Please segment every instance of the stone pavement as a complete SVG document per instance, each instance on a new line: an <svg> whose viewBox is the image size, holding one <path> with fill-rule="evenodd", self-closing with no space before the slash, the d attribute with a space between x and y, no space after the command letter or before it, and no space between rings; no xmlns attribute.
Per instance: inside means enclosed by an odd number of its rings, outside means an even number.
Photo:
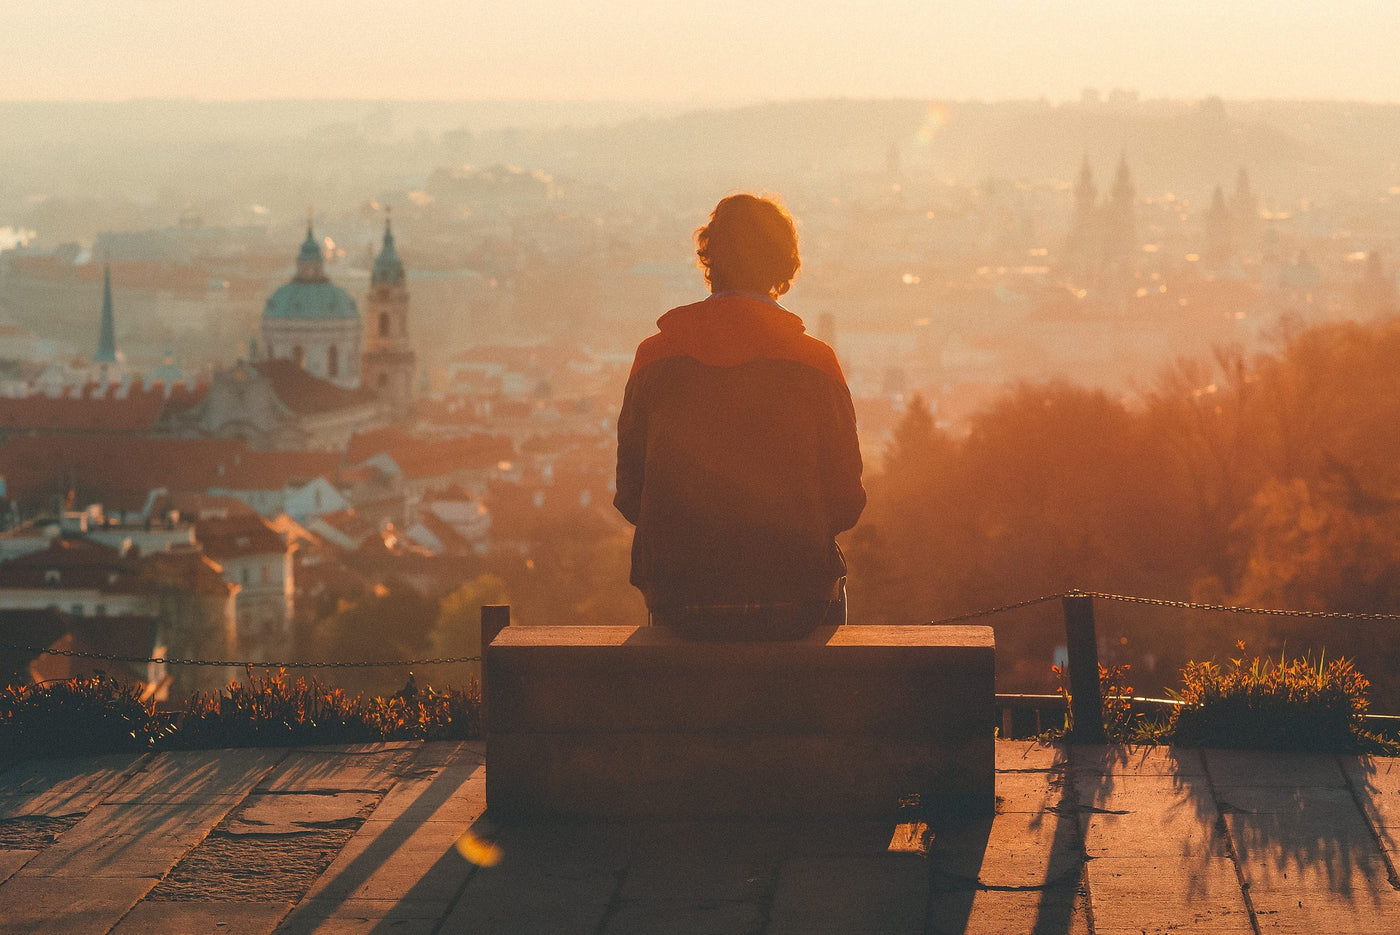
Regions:
<svg viewBox="0 0 1400 935"><path fill-rule="evenodd" d="M0 763L0 933L117 933L407 933L770 933L1047 933L1391 933L1400 931L1400 760L1162 748L1053 747L998 742L998 814L985 820L924 822L910 809L886 822L520 822L498 827L485 815L482 745L449 743L210 751Z"/></svg>

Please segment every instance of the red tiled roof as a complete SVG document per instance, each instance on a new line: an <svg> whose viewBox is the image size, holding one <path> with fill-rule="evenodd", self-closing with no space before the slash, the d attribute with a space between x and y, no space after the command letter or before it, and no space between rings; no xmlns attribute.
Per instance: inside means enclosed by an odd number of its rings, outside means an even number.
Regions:
<svg viewBox="0 0 1400 935"><path fill-rule="evenodd" d="M19 398L0 397L0 428L53 432L151 432L165 406L183 409L207 393L207 387L201 386L192 391L184 383L173 385L168 400L163 385L154 385L149 390L142 386L132 386L124 397L114 387L108 388L104 395L97 395L98 384L92 384L51 397L43 393Z"/></svg>
<svg viewBox="0 0 1400 935"><path fill-rule="evenodd" d="M269 524L256 515L201 521L196 526L196 538L205 553L216 561L220 561L249 555L284 554L287 549L286 541Z"/></svg>
<svg viewBox="0 0 1400 935"><path fill-rule="evenodd" d="M221 566L208 555L195 550L179 550L150 553L140 559L140 570L147 579L160 584L173 585L191 593L227 596L232 585L223 579Z"/></svg>
<svg viewBox="0 0 1400 935"><path fill-rule="evenodd" d="M391 426L379 429L357 433L349 441L346 454L347 460L350 464L359 464L373 456L411 442L411 437L399 427Z"/></svg>
<svg viewBox="0 0 1400 935"><path fill-rule="evenodd" d="M342 458L337 451L270 451L248 450L240 453L211 486L232 490L280 490L287 486L304 484L318 476L332 480L337 476Z"/></svg>
<svg viewBox="0 0 1400 935"><path fill-rule="evenodd" d="M16 436L0 445L0 475L5 475L9 497L30 503L52 496L64 498L71 489L80 504L102 503L113 509L137 510L143 507L149 491L162 486L172 491L203 491L216 483L220 464L232 464L236 457L249 451L246 441L217 439L183 440L112 435L70 436Z"/></svg>
<svg viewBox="0 0 1400 935"><path fill-rule="evenodd" d="M269 380L278 399L297 415L309 415L376 403L378 396L369 388L350 390L313 376L292 360L263 360L255 365L261 375Z"/></svg>
<svg viewBox="0 0 1400 935"><path fill-rule="evenodd" d="M0 564L0 588L7 589L95 589L101 592L122 594L141 593L149 589L140 579L136 552L124 556L115 548L81 537L58 536L54 538L46 549L24 555ZM54 571L59 573L55 581L49 573Z"/></svg>
<svg viewBox="0 0 1400 935"><path fill-rule="evenodd" d="M401 443L383 451L393 459L406 478L415 479L444 475L460 470L492 467L502 460L512 460L515 456L514 445L508 437L483 434L474 434L469 436L436 441L430 441L414 438L405 438Z"/></svg>
<svg viewBox="0 0 1400 935"><path fill-rule="evenodd" d="M223 518L239 515L252 515L257 512L243 501L233 497L209 494L193 491L177 491L162 495L153 502L152 514L161 517L173 510L178 512L182 518L188 521Z"/></svg>

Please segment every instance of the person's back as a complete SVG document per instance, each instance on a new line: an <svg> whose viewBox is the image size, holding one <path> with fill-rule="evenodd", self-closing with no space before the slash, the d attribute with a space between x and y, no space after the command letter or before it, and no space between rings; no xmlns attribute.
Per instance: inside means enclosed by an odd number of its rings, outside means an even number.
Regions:
<svg viewBox="0 0 1400 935"><path fill-rule="evenodd" d="M800 319L773 301L786 290L798 264L795 233L784 211L772 202L744 195L724 199L699 235L701 260L714 294L705 301L673 310L659 320L659 333L641 343L618 423L617 508L637 526L631 579L643 592L654 620L696 637L755 638L796 636L829 619L846 569L833 537L855 523L865 502L853 411L842 373L830 348L805 333Z"/></svg>

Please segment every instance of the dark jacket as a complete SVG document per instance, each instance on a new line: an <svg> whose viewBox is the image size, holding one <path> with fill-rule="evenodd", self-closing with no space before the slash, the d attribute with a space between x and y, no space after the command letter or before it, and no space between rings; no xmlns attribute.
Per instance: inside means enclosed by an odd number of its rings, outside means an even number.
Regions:
<svg viewBox="0 0 1400 935"><path fill-rule="evenodd" d="M638 348L619 418L616 508L637 527L632 550L631 582L642 590L651 609L691 603L737 603L827 600L846 567L833 538L856 523L866 500L860 480L862 467L851 398L833 351L806 333L799 317L760 297L732 293L675 309L658 320L659 331Z"/></svg>

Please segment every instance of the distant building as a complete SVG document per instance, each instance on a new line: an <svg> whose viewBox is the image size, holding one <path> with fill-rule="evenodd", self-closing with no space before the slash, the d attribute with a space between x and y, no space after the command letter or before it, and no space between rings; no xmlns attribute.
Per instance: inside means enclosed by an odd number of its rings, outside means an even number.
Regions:
<svg viewBox="0 0 1400 935"><path fill-rule="evenodd" d="M364 388L348 389L333 381L318 378L289 359L273 359L250 364L244 362L215 373L207 392L190 406L166 406L157 429L160 433L181 438L242 438L257 448L286 450L343 449L353 433L382 424L382 407L376 395Z"/></svg>
<svg viewBox="0 0 1400 935"><path fill-rule="evenodd" d="M225 581L237 587L236 604L237 651L244 660L273 661L286 658L293 648L294 578L292 551L283 537L260 517L239 515L200 522L197 527L197 538L205 554L218 565Z"/></svg>
<svg viewBox="0 0 1400 935"><path fill-rule="evenodd" d="M1088 157L1084 159L1074 193L1075 203L1070 233L1065 248L1067 266L1085 281L1125 280L1131 276L1138 248L1135 213L1136 191L1125 155L1120 158L1113 185L1107 198L1100 200Z"/></svg>

